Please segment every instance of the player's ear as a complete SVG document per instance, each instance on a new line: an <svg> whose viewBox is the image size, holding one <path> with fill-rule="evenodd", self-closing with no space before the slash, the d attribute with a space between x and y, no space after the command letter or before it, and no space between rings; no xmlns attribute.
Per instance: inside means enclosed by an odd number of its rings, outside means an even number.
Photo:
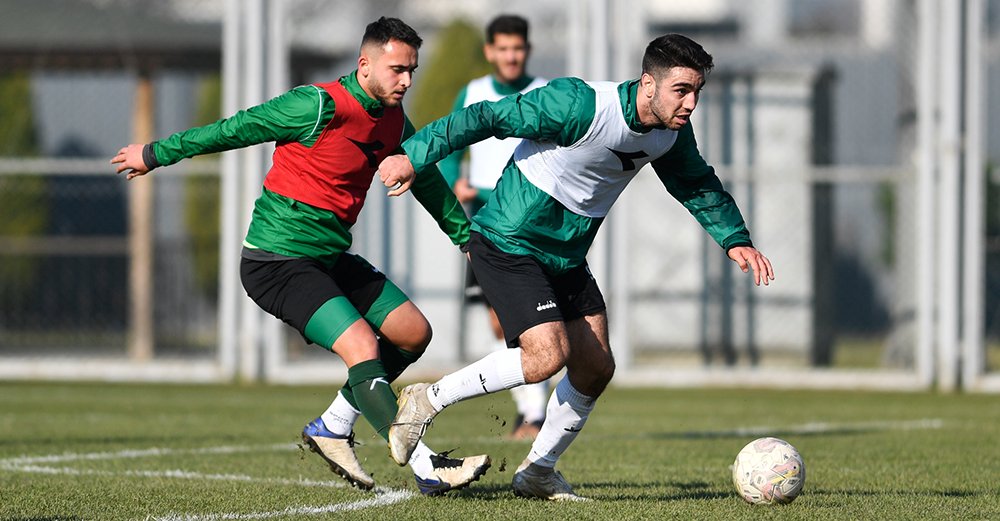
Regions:
<svg viewBox="0 0 1000 521"><path fill-rule="evenodd" d="M652 98L655 93L655 78L651 74L647 73L643 73L640 79L640 87L642 94L648 98Z"/></svg>
<svg viewBox="0 0 1000 521"><path fill-rule="evenodd" d="M371 63L367 55L363 51L358 58L358 70L359 74L363 77L368 77L370 71L370 67Z"/></svg>

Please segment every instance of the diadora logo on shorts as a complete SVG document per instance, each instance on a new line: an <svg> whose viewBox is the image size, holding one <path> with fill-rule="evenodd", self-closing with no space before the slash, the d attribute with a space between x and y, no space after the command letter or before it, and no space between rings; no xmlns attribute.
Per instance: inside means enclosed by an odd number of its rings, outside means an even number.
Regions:
<svg viewBox="0 0 1000 521"><path fill-rule="evenodd" d="M551 299L546 302L547 303L541 304L543 303L538 303L536 310L540 312L549 309L555 308L557 307L556 303L554 303Z"/></svg>

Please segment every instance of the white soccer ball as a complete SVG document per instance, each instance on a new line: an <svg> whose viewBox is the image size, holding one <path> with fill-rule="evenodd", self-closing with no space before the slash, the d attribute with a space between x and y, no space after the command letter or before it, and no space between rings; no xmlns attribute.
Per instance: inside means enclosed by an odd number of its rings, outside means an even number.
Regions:
<svg viewBox="0 0 1000 521"><path fill-rule="evenodd" d="M787 504L794 500L801 492L805 479L805 468L803 460L795 447L781 439L773 437L763 437L750 442L738 453L732 469L732 478L737 491L743 499L752 504Z"/></svg>

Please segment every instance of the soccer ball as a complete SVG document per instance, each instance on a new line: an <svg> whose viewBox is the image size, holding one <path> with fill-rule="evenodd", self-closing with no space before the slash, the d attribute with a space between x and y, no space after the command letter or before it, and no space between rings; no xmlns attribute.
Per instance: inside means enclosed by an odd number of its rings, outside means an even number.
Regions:
<svg viewBox="0 0 1000 521"><path fill-rule="evenodd" d="M805 479L805 468L803 460L796 449L786 441L773 437L763 437L750 442L739 452L732 468L732 478L737 491L743 499L752 504L787 504L794 500L801 492Z"/></svg>

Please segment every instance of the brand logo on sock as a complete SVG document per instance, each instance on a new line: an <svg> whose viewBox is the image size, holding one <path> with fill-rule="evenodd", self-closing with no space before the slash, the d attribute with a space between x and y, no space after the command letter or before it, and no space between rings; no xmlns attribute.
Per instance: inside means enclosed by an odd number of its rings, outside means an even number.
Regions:
<svg viewBox="0 0 1000 521"><path fill-rule="evenodd" d="M565 430L563 431L570 432L580 432L582 429L582 427L580 428L567 427L563 429Z"/></svg>
<svg viewBox="0 0 1000 521"><path fill-rule="evenodd" d="M381 377L379 377L372 380L370 386L370 391L374 389L375 385L379 382L389 385L389 384L386 380Z"/></svg>
<svg viewBox="0 0 1000 521"><path fill-rule="evenodd" d="M543 303L538 303L536 310L540 312L541 311L548 309L556 308L557 307L556 303L554 303L551 299L546 302L547 303L541 304Z"/></svg>
<svg viewBox="0 0 1000 521"><path fill-rule="evenodd" d="M480 384L481 382L482 387L484 390L484 392L489 393L489 392L486 386L486 378L481 374L479 374Z"/></svg>
<svg viewBox="0 0 1000 521"><path fill-rule="evenodd" d="M432 393L435 397L437 397L439 392L439 384L436 384L436 383L432 385L430 389Z"/></svg>

